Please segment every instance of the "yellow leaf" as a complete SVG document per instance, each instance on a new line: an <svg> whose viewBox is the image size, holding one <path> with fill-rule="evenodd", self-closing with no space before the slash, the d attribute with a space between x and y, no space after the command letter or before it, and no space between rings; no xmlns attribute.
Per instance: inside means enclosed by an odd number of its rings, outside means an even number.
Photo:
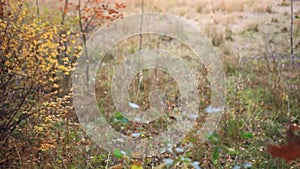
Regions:
<svg viewBox="0 0 300 169"><path fill-rule="evenodd" d="M61 60L64 61L68 62L70 60L66 57Z"/></svg>
<svg viewBox="0 0 300 169"><path fill-rule="evenodd" d="M53 84L54 89L55 88L59 88L59 85L55 83L56 84Z"/></svg>
<svg viewBox="0 0 300 169"><path fill-rule="evenodd" d="M143 167L142 166L132 165L131 169L143 169Z"/></svg>
<svg viewBox="0 0 300 169"><path fill-rule="evenodd" d="M141 162L137 161L134 161L131 167L131 169L143 169Z"/></svg>

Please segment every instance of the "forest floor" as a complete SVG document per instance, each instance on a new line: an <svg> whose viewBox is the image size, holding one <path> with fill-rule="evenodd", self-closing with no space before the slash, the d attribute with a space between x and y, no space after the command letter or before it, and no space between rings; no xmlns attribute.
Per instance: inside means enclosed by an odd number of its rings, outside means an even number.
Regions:
<svg viewBox="0 0 300 169"><path fill-rule="evenodd" d="M204 143L200 141L197 131L201 125L196 127L174 148L168 152L150 158L136 158L130 161L126 157L118 159L119 152L109 153L91 140L80 126L74 112L70 113L73 119L69 127L58 127L52 130L58 133L68 134L68 140L61 140L64 144L68 142L68 145L60 145L64 151L58 147L51 150L44 157L45 168L58 168L62 166L66 168L105 168L109 167L116 168L131 168L138 167L142 164L144 168L191 168L197 166L204 168L232 168L236 169L243 168L299 168L299 160L288 163L281 159L272 157L265 151L268 144L285 144L286 127L290 122L300 123L300 60L300 1L294 3L294 63L290 64L290 6L289 1L283 0L197 0L193 1L179 0L150 0L143 3L144 12L159 12L181 17L195 26L210 40L214 50L218 53L222 61L226 77L226 112L220 123L219 127L213 135ZM125 134L138 134L142 137L151 137L165 129L165 125L173 123L173 113L179 110L170 111L166 120L162 120L149 126L131 123L124 117L115 111L110 95L106 93L111 87L107 80L111 78L113 68L105 65L112 64L116 66L126 53L132 54L139 49L139 35L116 45L109 53L109 59L102 61L105 63L104 70L98 70L96 90L98 105L101 111L114 129ZM140 13L142 8L142 0L129 0L117 1L110 2L124 3L127 7L120 10L125 16ZM155 84L166 89L168 96L178 96L178 89L169 77L161 73L162 80ZM139 104L150 102L145 98L149 93L150 88L145 82L155 83L150 80L157 72L144 72L143 89L145 93L139 95ZM185 47L174 49L169 49L178 46L178 42L167 41L171 44L162 44L163 49L178 53L183 59L190 60ZM143 41L145 47L153 48L157 43L155 36L145 35ZM58 1L40 1L40 6L59 6ZM174 103L169 103L170 107L175 108ZM29 166L38 168L36 163ZM173 102L172 98L168 98L168 102ZM77 0L70 0L76 4ZM204 107L210 104L204 103ZM131 86L136 87L134 82ZM166 82L165 86L162 82Z"/></svg>

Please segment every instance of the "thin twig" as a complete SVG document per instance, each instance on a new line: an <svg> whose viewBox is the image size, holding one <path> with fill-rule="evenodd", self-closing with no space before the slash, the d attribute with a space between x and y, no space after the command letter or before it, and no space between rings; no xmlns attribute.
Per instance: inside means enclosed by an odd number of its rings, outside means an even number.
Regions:
<svg viewBox="0 0 300 169"><path fill-rule="evenodd" d="M141 7L141 20L140 24L139 45L139 52L138 56L139 64L139 70L141 67L142 62L141 57L142 44L143 38L143 33L142 35L143 30L143 26L144 10L144 0L142 0ZM137 102L139 93L142 79L143 79L143 74L142 69L141 71L138 75L138 83L136 95L136 104Z"/></svg>
<svg viewBox="0 0 300 169"><path fill-rule="evenodd" d="M36 6L37 10L36 8L37 16L37 18L40 19L40 13L39 4L39 0L36 0Z"/></svg>
<svg viewBox="0 0 300 169"><path fill-rule="evenodd" d="M110 152L108 152L108 157L107 157L105 169L108 169L108 163L110 156Z"/></svg>
<svg viewBox="0 0 300 169"><path fill-rule="evenodd" d="M293 4L293 0L289 0L291 1L290 7L291 7L290 11L291 9L291 18L290 33L290 45L291 49L290 54L291 60L291 64L293 64L294 49L293 34L294 18L294 13Z"/></svg>
<svg viewBox="0 0 300 169"><path fill-rule="evenodd" d="M62 12L63 12L62 16L61 25L64 25L65 17L67 12L68 6L68 0L65 0L64 9Z"/></svg>
<svg viewBox="0 0 300 169"><path fill-rule="evenodd" d="M81 17L82 17L81 8L81 0L78 0L78 5L79 9L78 12L79 18L79 22L80 30L82 34L83 43L86 59L86 83L87 91L89 91L89 57L87 49L87 41L85 29L82 22Z"/></svg>

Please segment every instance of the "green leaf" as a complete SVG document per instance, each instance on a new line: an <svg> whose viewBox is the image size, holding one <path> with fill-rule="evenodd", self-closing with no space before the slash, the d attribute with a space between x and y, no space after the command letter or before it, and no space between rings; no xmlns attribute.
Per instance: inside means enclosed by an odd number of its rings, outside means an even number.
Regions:
<svg viewBox="0 0 300 169"><path fill-rule="evenodd" d="M215 147L215 148L212 155L212 161L215 166L216 164L217 166L218 162L222 148L220 147Z"/></svg>
<svg viewBox="0 0 300 169"><path fill-rule="evenodd" d="M113 154L116 158L120 158L119 159L123 157L123 156L120 149L115 149L113 153Z"/></svg>
<svg viewBox="0 0 300 169"><path fill-rule="evenodd" d="M120 112L116 112L115 117L117 120L122 120L120 119L124 118L122 114Z"/></svg>
<svg viewBox="0 0 300 169"><path fill-rule="evenodd" d="M216 144L220 142L220 139L217 133L214 132L209 138L209 140L212 144Z"/></svg>
<svg viewBox="0 0 300 169"><path fill-rule="evenodd" d="M115 117L118 121L120 121L123 125L127 125L128 123L128 119L123 116L120 112L116 112Z"/></svg>
<svg viewBox="0 0 300 169"><path fill-rule="evenodd" d="M249 133L251 132L247 133L243 133L243 137L249 139L249 138L253 138L254 134L253 136L253 133Z"/></svg>
<svg viewBox="0 0 300 169"><path fill-rule="evenodd" d="M213 156L213 161L214 161L218 160L220 155L221 149L220 147L216 147L214 150L213 154L212 158Z"/></svg>

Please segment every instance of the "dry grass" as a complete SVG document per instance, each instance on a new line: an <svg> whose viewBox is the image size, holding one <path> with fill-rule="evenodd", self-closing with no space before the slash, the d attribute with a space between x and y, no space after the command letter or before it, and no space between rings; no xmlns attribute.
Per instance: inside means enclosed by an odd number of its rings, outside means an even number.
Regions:
<svg viewBox="0 0 300 169"><path fill-rule="evenodd" d="M251 12L260 13L271 13L272 11L271 5L272 6L282 3L277 0L213 0L198 0L194 1L178 0L171 0L167 1L157 0L151 0L145 1L144 8L144 12L160 12L179 16L196 21L198 21L202 24L224 24L225 26L234 23L240 16L239 14L247 12L247 13ZM120 11L126 15L142 12L141 11L141 0L111 0L112 3L118 2L119 3L125 3L127 7ZM61 2L54 0L39 0L41 6L56 7L63 5L63 1ZM78 3L78 0L69 0L69 2ZM26 0L34 4L35 4L35 0Z"/></svg>
<svg viewBox="0 0 300 169"><path fill-rule="evenodd" d="M259 31L259 24L258 23L254 21L255 22L249 23L249 24L246 29L246 31L260 32Z"/></svg>
<svg viewBox="0 0 300 169"><path fill-rule="evenodd" d="M294 31L296 35L300 35L300 19L296 19L294 23Z"/></svg>
<svg viewBox="0 0 300 169"><path fill-rule="evenodd" d="M289 6L277 6L281 0L197 0L193 1L181 0L147 0L145 4L145 12L161 12L191 19L199 24L203 31L210 39L220 55L225 67L227 82L226 90L229 110L221 124L218 133L222 141L217 144L209 143L204 145L198 142L195 135L188 136L183 143L192 143L195 148L183 155L191 154L191 160L206 161L212 156L214 147L227 147L235 151L230 152L224 149L219 158L215 168L232 168L236 165L240 165L250 159L253 165L259 168L274 168L275 164L279 168L290 168L281 161L269 157L263 150L266 144L273 140L282 140L282 126L289 116L299 117L299 98L296 94L299 89L298 73L289 72L279 66L287 63L282 58L289 54ZM113 105L113 99L105 92L111 90L111 84L108 82L112 75L114 68L129 55L139 50L139 35L122 41L114 47L103 61L107 66L98 71L96 91L100 109L107 119L114 119L114 107L105 105ZM162 49L180 57L189 63L189 67L196 69L199 74L195 74L202 86L208 85L202 72L204 68L200 67L201 62L196 62L198 57L186 46L175 40L164 40L156 35L143 35L143 49ZM162 87L168 89L168 107L173 107L175 95L179 95L174 81L169 80L169 76L160 74L163 80L157 82L150 79L161 79L153 78L154 72L149 71L144 73L144 81L142 81L143 91L136 104L148 106L149 102L146 97L153 88ZM75 168L87 168L80 163L91 164L84 158L88 157L111 163L104 157L99 156L91 151L85 153L87 143L73 142L83 147L84 151L73 150L62 154L58 159L64 162L64 158L73 157L70 161ZM139 124L130 126L126 131L121 129L122 125L111 123L116 130L124 133L133 131L137 128L149 130L148 135L159 133L164 130L165 125L174 122L165 120L145 126ZM115 0L111 2L123 2L128 6L121 11L126 14L139 13L141 9L141 0ZM300 19L295 19L295 54L300 54ZM64 3L57 0L40 0L41 4L47 6L58 6ZM58 165L50 168L63 168L54 158L49 160L54 165ZM245 138L243 131L256 135L252 138ZM74 129L69 130L78 138L83 137ZM95 165L99 166L105 164L95 160ZM300 1L294 11L299 11ZM61 149L57 148L54 152L60 153ZM281 77L281 72L289 78ZM36 0L27 0L34 4ZM132 85L138 86L134 80ZM159 156L157 161L165 157ZM65 146L73 147L69 143ZM287 113L289 108L292 113ZM68 0L74 2L79 0ZM102 150L97 150L102 154ZM55 15L59 14L52 11Z"/></svg>
<svg viewBox="0 0 300 169"><path fill-rule="evenodd" d="M269 7L275 4L280 4L284 2L284 0L279 1L277 0L214 0L216 1L208 0L198 0L194 1L176 0L163 1L161 0L151 0L145 2L145 10L148 11L157 12L161 11L166 12L171 12L180 9L178 8L183 8L187 11L191 10L191 9L195 12L202 12L206 13L215 11L236 12L248 11L257 12L267 12L269 9ZM112 4L116 2L120 3L125 2L128 11L135 12L136 8L140 8L141 4L141 0L111 0ZM60 2L57 0L39 0L39 4L50 6L56 6ZM78 3L78 0L69 0L69 2L74 3ZM27 0L28 2L35 3L35 0Z"/></svg>
<svg viewBox="0 0 300 169"><path fill-rule="evenodd" d="M208 0L198 0L194 1L176 0L163 1L161 0L152 0L150 1L145 1L145 11L152 12L165 12L178 15L178 13L184 13L193 12L194 14L199 13L209 13L213 12L220 11L228 13L235 12L251 11L252 12L266 12L270 10L269 6L279 3L278 0L214 0L216 1ZM118 2L119 3L124 2L127 7L124 11L127 13L133 13L140 12L141 0L111 0L112 3ZM39 0L40 5L52 6L56 6L60 4L58 0ZM74 3L78 3L78 0L69 0L69 2ZM26 0L32 3L35 3L35 0ZM177 12L181 10L183 12Z"/></svg>
<svg viewBox="0 0 300 169"><path fill-rule="evenodd" d="M269 6L279 3L278 0L217 0L215 1L207 0L188 1L178 0L166 1L156 0L152 0L151 3L148 1L145 2L146 6L146 11L151 11L160 12L158 11L170 12L172 13L180 8L184 8L187 12L188 11L192 9L194 12L203 13L208 13L218 11L224 11L229 13L232 12L253 11L254 12L266 12L269 10ZM128 6L127 10L132 10L141 6L141 1L139 0L123 0L127 5Z"/></svg>

